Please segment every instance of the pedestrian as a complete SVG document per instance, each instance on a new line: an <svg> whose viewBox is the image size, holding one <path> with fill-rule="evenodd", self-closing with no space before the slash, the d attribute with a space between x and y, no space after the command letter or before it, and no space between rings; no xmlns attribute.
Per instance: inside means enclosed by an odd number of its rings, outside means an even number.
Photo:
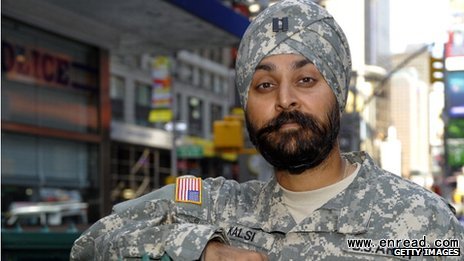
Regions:
<svg viewBox="0 0 464 261"><path fill-rule="evenodd" d="M171 260L376 260L427 259L432 247L441 247L441 254L454 255L449 259L462 260L464 230L444 200L430 191L379 168L366 152L341 153L338 141L341 114L344 110L351 73L351 57L346 37L337 23L324 9L309 0L283 0L267 8L254 19L244 35L239 48L236 66L236 83L245 114L246 124L250 138L257 149L274 168L274 175L268 182L252 181L241 183L219 177L202 180L194 177L180 177L176 182L139 198L115 205L112 214L103 218L86 231L74 244L71 254L71 260L123 260L133 258Z"/></svg>

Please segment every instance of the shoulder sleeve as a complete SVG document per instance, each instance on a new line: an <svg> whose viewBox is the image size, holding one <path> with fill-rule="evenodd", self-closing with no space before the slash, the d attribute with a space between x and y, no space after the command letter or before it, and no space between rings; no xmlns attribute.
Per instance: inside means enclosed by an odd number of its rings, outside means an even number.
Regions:
<svg viewBox="0 0 464 261"><path fill-rule="evenodd" d="M452 256L444 257L443 261L444 260L464 260L464 226L459 222L455 216L450 216L446 226L437 226L442 230L441 232L443 236L438 237L434 239L435 247L451 249L458 250L453 252L455 253L459 252L459 256Z"/></svg>
<svg viewBox="0 0 464 261"><path fill-rule="evenodd" d="M142 203L148 201L155 200L168 199L172 199L175 190L175 186L174 184L170 184L163 187L159 189L149 193L137 198L119 203L114 206L113 207L113 213L119 213L124 211L131 207Z"/></svg>
<svg viewBox="0 0 464 261"><path fill-rule="evenodd" d="M116 260L128 258L138 258L147 257L153 259L158 259L168 256L175 260L198 260L208 241L212 238L220 237L226 240L222 229L209 220L209 211L211 207L210 196L208 190L209 185L204 186L201 205L175 202L175 185L169 185L136 199L115 205L112 214L103 218L95 223L76 240L71 251L70 260Z"/></svg>
<svg viewBox="0 0 464 261"><path fill-rule="evenodd" d="M234 219L239 213L241 208L247 208L251 207L258 197L263 187L263 183L259 181L254 180L242 183L239 183L234 180L229 180L222 177L210 179L205 180L206 186L208 188L210 209L210 220L215 223L221 220L225 220Z"/></svg>

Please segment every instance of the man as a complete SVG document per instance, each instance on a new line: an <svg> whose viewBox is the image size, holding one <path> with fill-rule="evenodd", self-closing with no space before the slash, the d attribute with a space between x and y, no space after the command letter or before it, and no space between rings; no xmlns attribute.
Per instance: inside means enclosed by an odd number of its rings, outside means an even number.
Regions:
<svg viewBox="0 0 464 261"><path fill-rule="evenodd" d="M178 178L176 185L167 186L137 199L116 205L113 213L96 223L76 241L71 254L71 260L116 260L136 258L187 260L393 260L413 259L427 260L431 247L442 247L440 253L447 253L457 260L462 259L464 231L444 201L433 193L380 169L366 153L341 154L337 140L341 115L344 109L351 72L351 60L347 41L341 29L327 12L309 0L291 0L279 2L265 10L253 21L242 39L237 60L237 86L246 115L247 128L252 141L259 151L275 169L275 174L269 182L252 181L240 184L223 178L200 180L190 177Z"/></svg>

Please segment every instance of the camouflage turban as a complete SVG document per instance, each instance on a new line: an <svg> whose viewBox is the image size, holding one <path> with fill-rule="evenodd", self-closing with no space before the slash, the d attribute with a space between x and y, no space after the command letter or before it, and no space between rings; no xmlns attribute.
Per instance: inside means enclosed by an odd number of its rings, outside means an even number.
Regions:
<svg viewBox="0 0 464 261"><path fill-rule="evenodd" d="M236 83L243 108L246 109L249 88L255 68L265 56L279 54L301 54L311 61L321 73L333 91L339 104L340 112L344 111L351 73L351 57L347 40L341 28L326 10L309 0L286 0L280 1L261 12L250 25L243 36L239 49L236 64Z"/></svg>

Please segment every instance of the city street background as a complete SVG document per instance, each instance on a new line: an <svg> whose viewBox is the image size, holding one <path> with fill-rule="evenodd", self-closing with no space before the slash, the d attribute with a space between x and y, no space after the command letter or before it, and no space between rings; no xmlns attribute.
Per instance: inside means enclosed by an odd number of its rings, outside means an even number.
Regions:
<svg viewBox="0 0 464 261"><path fill-rule="evenodd" d="M268 180L273 170L252 147L245 130L243 114L234 85L234 64L239 41L250 21L275 0L161 0L157 1L133 0L94 1L90 0L3 0L1 4L2 18L1 146L2 238L2 257L17 259L53 255L58 259L66 257L73 240L90 224L109 213L114 204L137 197L173 182L176 176L192 175L204 178L222 176L242 182L252 179ZM340 134L340 144L343 151L364 150L383 168L408 179L442 196L456 208L458 218L464 219L464 0L315 0L333 15L347 35L353 57L353 74Z"/></svg>

